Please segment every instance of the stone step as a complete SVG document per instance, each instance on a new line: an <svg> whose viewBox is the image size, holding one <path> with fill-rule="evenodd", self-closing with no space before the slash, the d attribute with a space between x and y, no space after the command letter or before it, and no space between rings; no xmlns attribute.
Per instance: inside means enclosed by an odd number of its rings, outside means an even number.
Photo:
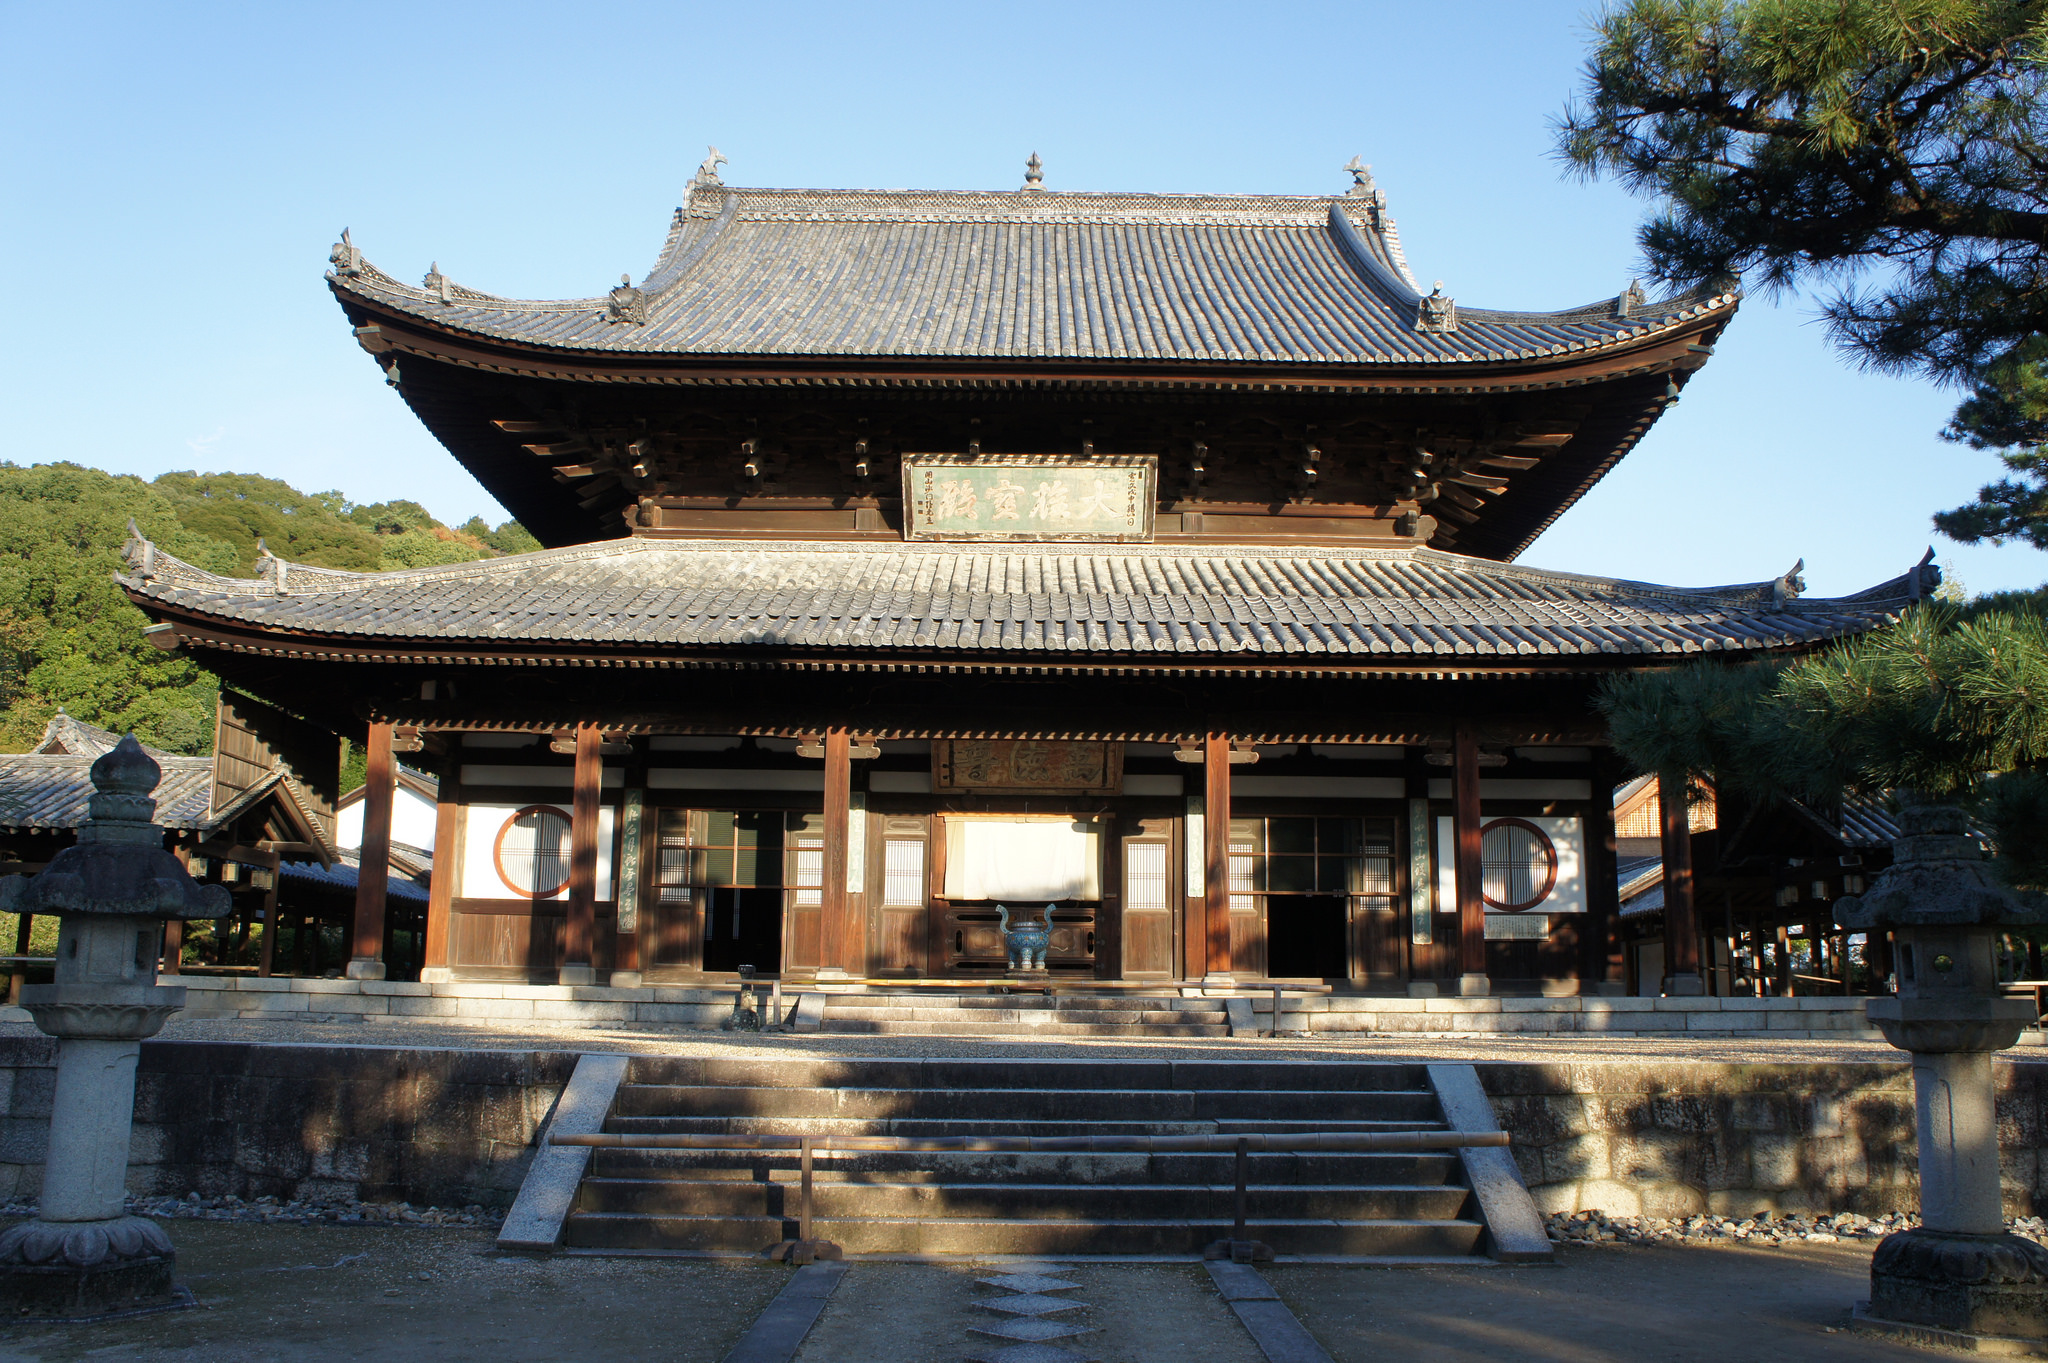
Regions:
<svg viewBox="0 0 2048 1363"><path fill-rule="evenodd" d="M845 1118L821 1116L697 1116L612 1118L606 1130L633 1135L664 1134L715 1135L958 1137L1021 1137L1282 1134L1300 1132L1397 1132L1440 1128L1440 1124L1405 1119L1272 1120L1191 1119L1184 1121L1113 1121L1011 1118Z"/></svg>
<svg viewBox="0 0 2048 1363"><path fill-rule="evenodd" d="M1405 1122L1416 1128L1434 1126L1438 1113L1436 1098L1427 1091L1380 1090L1354 1093L1298 1090L1223 1091L1080 1089L991 1089L921 1090L723 1087L684 1088L629 1084L620 1088L613 1111L613 1121L676 1117L833 1118L871 1120L918 1119L1150 1122L1154 1121L1265 1120Z"/></svg>
<svg viewBox="0 0 2048 1363"><path fill-rule="evenodd" d="M849 1021L961 1022L975 1024L1004 1024L1034 1028L1068 1025L1105 1026L1171 1026L1179 1024L1227 1025L1228 1015L1224 1008L1184 1009L1095 1009L1091 1008L1025 1009L1008 1007L968 1008L878 1005L833 1005L827 1007L823 1021L826 1026Z"/></svg>
<svg viewBox="0 0 2048 1363"><path fill-rule="evenodd" d="M1234 1184L1208 1184L867 1182L842 1180L814 1184L813 1215L847 1221L914 1219L938 1220L1111 1221L1164 1219L1223 1220L1233 1216ZM576 1207L583 1212L724 1218L795 1217L800 1207L797 1181L627 1180L600 1178L583 1182ZM1313 1186L1250 1186L1246 1196L1250 1216L1272 1220L1448 1220L1457 1218L1469 1195L1462 1186L1332 1184Z"/></svg>
<svg viewBox="0 0 2048 1363"><path fill-rule="evenodd" d="M964 1020L875 1020L835 1018L828 1013L819 1030L826 1033L880 1035L884 1034L1025 1037L1229 1037L1228 1023L1202 1024L1179 1023L1166 1025L991 1022Z"/></svg>
<svg viewBox="0 0 2048 1363"><path fill-rule="evenodd" d="M1115 1183L1235 1184L1234 1154L1089 1154L1050 1152L938 1152L862 1151L821 1153L814 1158L815 1181L876 1181L896 1183ZM1304 1153L1248 1155L1247 1182L1258 1187L1358 1185L1442 1186L1453 1182L1458 1157L1447 1153ZM589 1167L590 1177L631 1181L668 1180L785 1181L796 1176L801 1161L795 1151L636 1150L596 1149Z"/></svg>
<svg viewBox="0 0 2048 1363"><path fill-rule="evenodd" d="M1083 1254L1192 1256L1232 1232L1232 1220L1029 1221L814 1218L812 1235L834 1242L849 1254ZM1247 1222L1247 1233L1284 1254L1413 1258L1470 1255L1479 1249L1482 1226L1470 1220L1263 1220ZM578 1248L756 1253L796 1233L797 1222L773 1217L643 1216L579 1211L571 1214L565 1226L565 1243Z"/></svg>
<svg viewBox="0 0 2048 1363"><path fill-rule="evenodd" d="M981 1058L810 1058L727 1054L723 1056L633 1056L627 1079L628 1086L710 1086L732 1088L877 1088L906 1091L938 1089L1148 1089L1184 1091L1307 1089L1348 1092L1428 1089L1423 1064L1375 1061L1274 1062L1231 1058L1212 1060Z"/></svg>
<svg viewBox="0 0 2048 1363"><path fill-rule="evenodd" d="M997 1009L1064 1012L1069 1010L1124 1011L1221 1011L1226 1007L1222 1001L1206 999L1186 999L1170 995L1083 995L983 994L949 995L868 992L861 994L827 994L827 1008L831 1013L847 1008L875 1007L972 1010Z"/></svg>

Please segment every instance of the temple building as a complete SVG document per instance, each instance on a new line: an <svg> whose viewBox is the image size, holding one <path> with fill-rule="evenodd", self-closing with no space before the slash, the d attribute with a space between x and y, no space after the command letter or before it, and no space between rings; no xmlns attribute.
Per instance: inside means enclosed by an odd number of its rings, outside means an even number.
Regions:
<svg viewBox="0 0 2048 1363"><path fill-rule="evenodd" d="M788 979L983 982L1007 975L1004 920L1045 913L1055 986L1145 988L1285 979L1400 993L1615 991L1626 981L1611 791L1624 778L1592 702L1603 676L1699 656L1780 657L1883 624L1939 581L1929 564L1847 599L1805 598L1799 576L1692 590L1540 570L1513 560L1627 453L1712 354L1740 299L1726 288L1652 301L1637 290L1553 314L1478 309L1412 277L1383 194L1355 161L1348 192L1314 197L1061 193L1034 166L1021 189L985 192L753 190L723 184L715 156L698 171L647 275L576 301L501 299L431 272L417 288L378 271L344 233L327 280L361 346L432 434L548 548L482 562L362 575L264 558L257 580L214 577L137 538L123 582L165 649L185 649L237 689L370 746L362 858L388 854L395 753L438 777L423 978L633 986L729 979L743 965ZM352 976L383 972L385 907L368 880L357 902ZM1670 988L1699 987L1692 928L1674 923ZM1665 880L1666 917L1690 908L1681 874Z"/></svg>

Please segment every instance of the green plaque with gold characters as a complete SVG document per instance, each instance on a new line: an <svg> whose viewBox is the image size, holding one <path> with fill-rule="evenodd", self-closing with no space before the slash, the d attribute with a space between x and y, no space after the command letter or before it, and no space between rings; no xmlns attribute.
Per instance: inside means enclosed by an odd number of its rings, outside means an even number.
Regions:
<svg viewBox="0 0 2048 1363"><path fill-rule="evenodd" d="M1155 456L905 454L903 458L905 538L914 541L1068 541L1147 542L1153 538L1157 460Z"/></svg>

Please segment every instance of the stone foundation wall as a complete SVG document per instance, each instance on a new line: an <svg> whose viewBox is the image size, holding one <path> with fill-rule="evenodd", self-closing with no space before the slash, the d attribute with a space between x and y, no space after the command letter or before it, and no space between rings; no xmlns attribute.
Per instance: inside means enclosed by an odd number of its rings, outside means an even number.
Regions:
<svg viewBox="0 0 2048 1363"><path fill-rule="evenodd" d="M438 1206L509 1206L522 1181L533 1141L575 1065L575 1054L181 1042L145 1042L138 1070L136 1115L128 1182L135 1194L303 1198L334 1196ZM38 1037L0 1039L0 1196L38 1196L54 1085L56 1042Z"/></svg>
<svg viewBox="0 0 2048 1363"><path fill-rule="evenodd" d="M1573 1065L1483 1064L1476 1067L1539 1208L1546 1213L1595 1209L1617 1216L1750 1215L1763 1211L1914 1212L1919 1205L1913 1086L1904 1058L1896 1063L1843 1064L1590 1063ZM2048 1199L2048 1063L2003 1061L1995 1065L2006 1212L2016 1216L2041 1215Z"/></svg>

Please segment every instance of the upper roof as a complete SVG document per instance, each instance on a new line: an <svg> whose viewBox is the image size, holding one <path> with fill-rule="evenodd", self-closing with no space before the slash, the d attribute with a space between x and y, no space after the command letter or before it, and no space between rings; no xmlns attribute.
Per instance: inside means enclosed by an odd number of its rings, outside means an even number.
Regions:
<svg viewBox="0 0 2048 1363"><path fill-rule="evenodd" d="M110 751L121 742L122 734L76 719L60 708L46 724L43 735L32 752L36 754L95 758ZM143 752L159 762L177 755L142 744Z"/></svg>
<svg viewBox="0 0 2048 1363"><path fill-rule="evenodd" d="M1381 195L1365 178L1350 195L1247 196L971 191L740 189L699 177L676 212L654 268L638 283L581 299L511 300L455 285L435 269L418 288L370 266L344 234L328 277L336 292L461 334L555 351L711 357L778 356L1391 365L1447 365L1533 361L1637 344L1737 303L1733 289L1709 289L1653 304L1634 292L1557 313L1426 308Z"/></svg>
<svg viewBox="0 0 2048 1363"><path fill-rule="evenodd" d="M1024 655L1037 664L1185 666L1192 663L1351 669L1374 662L1562 663L1587 658L1754 651L1809 645L1876 627L1931 589L1939 574L1927 564L1851 598L1800 599L1797 573L1762 583L1691 589L1558 573L1418 548L720 541L635 538L462 564L366 575L266 562L263 580L221 578L131 541L124 586L145 611L204 643L291 652L292 639L342 641L358 648L434 640L441 655L547 657L633 652L774 658L804 655L971 665Z"/></svg>

